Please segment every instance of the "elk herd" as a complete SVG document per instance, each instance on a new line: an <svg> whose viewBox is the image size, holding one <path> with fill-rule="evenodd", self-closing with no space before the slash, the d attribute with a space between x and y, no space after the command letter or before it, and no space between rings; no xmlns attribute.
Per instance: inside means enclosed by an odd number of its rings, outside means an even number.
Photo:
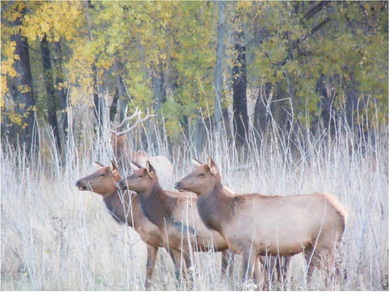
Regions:
<svg viewBox="0 0 390 293"><path fill-rule="evenodd" d="M173 176L173 166L165 156L151 156L142 151L132 152L126 142L124 133L117 132L112 134L111 140L116 161L107 166L96 163L98 171L77 181L75 186L82 191L88 190L101 195L104 203L115 221L126 224L134 229L146 245L147 253L145 288L150 289L152 284L152 277L157 258L159 248L165 248L172 259L175 269L175 275L178 280L185 280L191 283L194 252L222 252L221 277L233 275L234 254L241 255L242 260L241 275L242 285L250 283L261 289L268 289L271 282L286 282L291 256L302 253L306 260L307 280L311 278L315 267L325 275L325 283L341 275L335 257L336 248L344 231L348 213L334 195L326 193L317 193L282 196L275 195L269 196L258 194L236 194L222 184L221 174L215 162L210 157L205 164L192 158L194 170L174 185L176 191L164 190L160 185L161 176L168 178ZM120 171L125 165L134 171L124 179ZM137 119L137 123L144 121L144 119Z"/></svg>

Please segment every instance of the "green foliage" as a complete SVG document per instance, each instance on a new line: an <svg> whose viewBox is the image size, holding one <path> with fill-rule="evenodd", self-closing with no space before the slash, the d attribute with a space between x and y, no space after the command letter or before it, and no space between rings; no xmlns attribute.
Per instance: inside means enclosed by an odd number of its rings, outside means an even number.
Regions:
<svg viewBox="0 0 390 293"><path fill-rule="evenodd" d="M326 87L336 89L338 99L343 99L343 94L353 89L363 96L373 95L383 106L383 113L387 115L388 70L388 56L387 52L388 34L383 25L387 18L387 4L383 2L370 2L328 3L325 8L308 20L302 21L304 15L315 5L309 2L289 3L282 2L264 6L260 13L259 20L263 33L260 47L257 43L249 48L249 54L251 61L248 66L250 84L254 87L258 86L262 83L269 82L275 87L281 87L287 92L283 81L288 75L293 85L293 94L295 109L298 114L308 111L313 115L317 110L321 96L316 87L318 80L324 78ZM312 33L312 29L327 18L331 19L323 27ZM302 42L292 52L290 57L288 51L300 37ZM335 101L335 105L343 106L341 101ZM256 32L256 22L252 30ZM256 34L251 36L256 39Z"/></svg>
<svg viewBox="0 0 390 293"><path fill-rule="evenodd" d="M188 118L196 118L200 110L207 116L213 112L214 95L214 69L216 62L216 40L218 5L213 2L192 1L188 2L173 1L167 2L151 1L133 2L121 1L23 2L4 2L2 4L2 97L8 92L8 83L16 74L13 61L17 58L10 36L17 29L28 39L32 50L37 50L38 41L45 35L50 43L61 42L65 52L64 65L65 73L63 86L69 87L72 104L83 103L92 104L93 84L95 75L100 88L106 88L110 94L115 91L115 75L123 79L134 104L142 108L161 109L170 135L178 135ZM296 116L302 120L308 112L313 117L320 115L320 104L323 97L318 88L318 81L322 80L327 88L333 89L336 97L335 106L344 107L344 96L351 90L361 93L364 98L371 97L378 103L381 115L386 118L388 110L388 48L388 24L387 2L329 2L316 13L306 18L306 14L320 2L238 2L227 5L225 20L228 30L226 45L225 84L223 106L229 106L230 71L233 64L232 31L245 30L247 57L247 77L250 88L256 88L267 83L284 96L292 99ZM153 87L153 78L161 80L167 93L161 105L156 105L158 92ZM27 12L19 29L8 25L19 16L18 11L27 6ZM31 54L34 72L39 72L39 54ZM8 5L17 5L19 9L9 9ZM316 31L312 30L325 21L324 25ZM41 92L38 85L37 96Z"/></svg>

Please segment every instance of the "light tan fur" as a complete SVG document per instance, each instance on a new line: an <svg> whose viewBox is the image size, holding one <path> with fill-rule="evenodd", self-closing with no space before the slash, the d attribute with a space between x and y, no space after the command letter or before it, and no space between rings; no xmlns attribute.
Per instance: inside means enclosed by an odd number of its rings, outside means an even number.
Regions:
<svg viewBox="0 0 390 293"><path fill-rule="evenodd" d="M200 197L197 202L200 211L200 215L206 226L221 233L227 241L230 249L235 252L243 255L243 279L252 278L254 262L257 255L290 256L304 251L309 267L309 277L313 270L314 266L320 267L325 265L325 269L329 269L329 265L333 262L333 257L336 246L345 228L347 213L344 207L340 204L335 196L327 193L319 193L284 196L266 196L258 194L247 194L231 196L227 194L222 187L220 174L214 162L209 158L209 163L198 166L196 170L175 184L176 189L195 192Z"/></svg>

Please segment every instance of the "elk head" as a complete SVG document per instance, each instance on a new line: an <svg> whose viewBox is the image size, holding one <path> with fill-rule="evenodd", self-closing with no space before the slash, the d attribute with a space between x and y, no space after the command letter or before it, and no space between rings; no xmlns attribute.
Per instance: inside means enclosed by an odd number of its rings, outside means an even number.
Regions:
<svg viewBox="0 0 390 293"><path fill-rule="evenodd" d="M98 170L92 174L85 177L77 181L75 185L79 190L83 191L87 190L92 191L96 193L104 195L105 194L113 193L116 189L115 183L121 179L120 172L113 160L110 166L105 166L95 161L96 166Z"/></svg>
<svg viewBox="0 0 390 293"><path fill-rule="evenodd" d="M195 193L198 195L205 195L210 193L214 188L216 184L221 184L221 178L217 167L213 160L209 156L207 164L204 164L195 159L192 159L192 162L195 167L195 170L175 184L175 188L181 191L190 191Z"/></svg>
<svg viewBox="0 0 390 293"><path fill-rule="evenodd" d="M134 170L133 174L120 181L117 187L123 190L129 189L136 192L148 193L153 187L156 183L158 181L155 169L148 160L146 163L146 168L144 168L132 161L130 165L133 170Z"/></svg>

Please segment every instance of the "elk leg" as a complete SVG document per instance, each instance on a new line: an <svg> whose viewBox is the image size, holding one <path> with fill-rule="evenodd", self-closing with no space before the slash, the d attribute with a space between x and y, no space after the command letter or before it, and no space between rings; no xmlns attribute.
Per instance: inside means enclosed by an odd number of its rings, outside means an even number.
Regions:
<svg viewBox="0 0 390 293"><path fill-rule="evenodd" d="M263 255L265 256L259 256L259 260L261 264L261 265L264 269L263 275L264 279L264 286L267 286L265 287L270 288L271 285L272 287L273 275L273 259L272 257L268 255Z"/></svg>
<svg viewBox="0 0 390 293"><path fill-rule="evenodd" d="M146 289L150 289L151 284L151 280L156 262L158 253L158 247L151 246L147 244L147 255L146 272L146 276L145 285Z"/></svg>
<svg viewBox="0 0 390 293"><path fill-rule="evenodd" d="M318 269L323 271L324 275L325 284L325 288L328 288L330 284L334 281L334 273L332 270L332 266L334 263L334 250L322 247L316 249L312 248L305 251L306 256L306 260L309 266L308 271L308 282L310 282L315 266Z"/></svg>
<svg viewBox="0 0 390 293"><path fill-rule="evenodd" d="M320 252L321 263L320 263L324 272L325 276L325 290L336 290L329 287L334 286L335 286L336 277L338 272L337 265L334 261L335 261L335 255L333 250L331 248L330 250L326 249Z"/></svg>
<svg viewBox="0 0 390 293"><path fill-rule="evenodd" d="M261 256L258 256L255 262L254 269L254 278L255 282L258 286L260 288L263 290L268 290L268 285L267 283L264 279L264 273L262 268L264 268L264 265L263 265Z"/></svg>
<svg viewBox="0 0 390 293"><path fill-rule="evenodd" d="M233 271L234 253L229 249L228 249L221 252L222 254L221 274L221 276L225 277L227 276L232 277L233 275Z"/></svg>
<svg viewBox="0 0 390 293"><path fill-rule="evenodd" d="M242 259L243 257L243 266L242 279L245 284L246 282L246 281L254 279L253 278L256 261L258 260L258 255L252 250L248 250L250 251L244 251L243 254Z"/></svg>
<svg viewBox="0 0 390 293"><path fill-rule="evenodd" d="M270 282L274 282L274 281L278 283L283 287L286 285L287 281L287 276L289 268L291 257L286 257L278 255L279 256L270 256L268 260L268 268L267 266L268 272L268 281Z"/></svg>
<svg viewBox="0 0 390 293"><path fill-rule="evenodd" d="M185 278L188 283L189 287L188 286L187 290L192 290L193 280L193 269L191 259L189 253L185 251L183 251L183 256L185 261L186 267L186 273Z"/></svg>
<svg viewBox="0 0 390 293"><path fill-rule="evenodd" d="M180 276L183 271L181 265L181 253L179 250L169 249L169 252L174 264L175 268L175 276L178 281L180 281Z"/></svg>
<svg viewBox="0 0 390 293"><path fill-rule="evenodd" d="M287 282L287 279L290 265L291 257L286 257L278 256L277 259L277 277L279 282L283 285Z"/></svg>
<svg viewBox="0 0 390 293"><path fill-rule="evenodd" d="M307 281L308 283L311 282L311 279L315 268L320 269L321 269L321 256L318 252L317 249L312 248L314 247L310 247L305 249L305 256L308 267L307 274Z"/></svg>

